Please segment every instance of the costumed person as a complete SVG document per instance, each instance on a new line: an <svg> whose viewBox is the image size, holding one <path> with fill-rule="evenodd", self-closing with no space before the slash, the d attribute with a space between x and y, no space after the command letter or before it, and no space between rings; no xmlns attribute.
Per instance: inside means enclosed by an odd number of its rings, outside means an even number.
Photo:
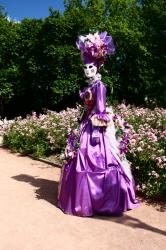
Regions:
<svg viewBox="0 0 166 250"><path fill-rule="evenodd" d="M100 68L105 62L106 56L115 52L115 47L111 36L107 36L107 32L99 33L97 33L79 37L76 43L78 48L81 52L81 57L84 64L84 71L87 78L88 85L80 92L80 96L85 106L85 110L80 120L80 125L79 132L73 129L69 136L66 151L66 156L68 156L68 160L63 167L59 184L58 201L58 207L62 209L64 213L80 216L92 216L96 214L111 215L119 216L125 211L135 208L139 205L139 201L135 198L135 186L133 177L130 170L130 165L125 156L125 152L128 139L127 134L121 133L121 130L115 128L119 123L118 116L113 114L112 109L106 109L106 88L104 84L101 80L101 76L98 72ZM117 136L117 131L122 136L118 136L124 140L119 140Z"/></svg>

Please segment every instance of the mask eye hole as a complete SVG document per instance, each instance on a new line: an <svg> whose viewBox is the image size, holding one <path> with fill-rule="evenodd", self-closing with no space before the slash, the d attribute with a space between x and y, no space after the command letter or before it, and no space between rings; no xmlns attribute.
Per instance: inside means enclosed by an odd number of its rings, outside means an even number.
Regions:
<svg viewBox="0 0 166 250"><path fill-rule="evenodd" d="M85 65L82 67L85 69L87 69L87 66Z"/></svg>
<svg viewBox="0 0 166 250"><path fill-rule="evenodd" d="M89 67L90 69L93 68L93 65L90 65Z"/></svg>

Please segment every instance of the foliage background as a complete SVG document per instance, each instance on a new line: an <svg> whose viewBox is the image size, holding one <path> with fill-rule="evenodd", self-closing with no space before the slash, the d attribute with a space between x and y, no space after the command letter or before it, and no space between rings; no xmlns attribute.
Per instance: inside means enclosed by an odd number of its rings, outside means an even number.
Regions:
<svg viewBox="0 0 166 250"><path fill-rule="evenodd" d="M112 102L120 102L125 99L127 103L139 105L149 104L150 105L156 104L165 107L166 103L166 94L165 90L166 82L166 9L164 0L145 0L141 1L131 0L65 0L65 12L61 14L56 10L50 8L50 13L48 17L43 19L24 19L19 23L7 20L7 15L1 6L0 11L0 116L11 118L20 115L24 116L34 110L41 113L45 108L59 111L68 106L73 108L78 100L79 102L78 90L83 87L85 83L80 56L75 44L78 35L96 31L102 31L106 30L113 36L116 46L116 54L108 59L108 62L102 70L103 80L107 86L108 92L108 99Z"/></svg>

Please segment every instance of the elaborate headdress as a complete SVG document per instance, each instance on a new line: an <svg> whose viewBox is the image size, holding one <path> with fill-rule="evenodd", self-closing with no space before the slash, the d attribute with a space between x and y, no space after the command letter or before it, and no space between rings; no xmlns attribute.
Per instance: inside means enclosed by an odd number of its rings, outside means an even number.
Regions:
<svg viewBox="0 0 166 250"><path fill-rule="evenodd" d="M81 58L84 63L91 63L93 62L98 68L102 66L104 63L107 54L112 54L115 52L115 48L112 36L107 36L107 32L106 31L104 32L99 34L98 32L94 34L90 34L83 36L79 36L77 41L76 44L78 48L81 52Z"/></svg>

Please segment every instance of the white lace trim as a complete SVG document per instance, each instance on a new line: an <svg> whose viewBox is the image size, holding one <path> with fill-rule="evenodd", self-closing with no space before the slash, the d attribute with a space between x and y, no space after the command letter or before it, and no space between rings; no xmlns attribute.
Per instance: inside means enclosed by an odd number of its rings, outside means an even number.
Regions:
<svg viewBox="0 0 166 250"><path fill-rule="evenodd" d="M97 80L101 80L101 75L102 74L98 73L93 77L86 80L86 81L89 85L93 85Z"/></svg>

